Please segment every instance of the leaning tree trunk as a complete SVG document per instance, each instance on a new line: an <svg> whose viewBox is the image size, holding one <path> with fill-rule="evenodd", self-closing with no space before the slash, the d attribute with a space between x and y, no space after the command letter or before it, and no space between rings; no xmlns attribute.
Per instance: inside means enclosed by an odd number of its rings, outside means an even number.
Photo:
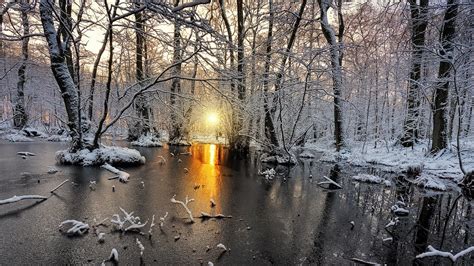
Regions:
<svg viewBox="0 0 474 266"><path fill-rule="evenodd" d="M455 36L455 23L458 5L457 0L448 0L447 3L448 7L444 15L442 32L441 33L441 44L442 48L440 51L441 58L438 75L439 82L436 89L434 99L433 129L432 134L432 145L431 152L436 152L446 148L447 146L447 136L448 126L446 114L448 104L449 92L449 86L450 84L449 79L451 75L453 46L452 43Z"/></svg>
<svg viewBox="0 0 474 266"><path fill-rule="evenodd" d="M29 36L28 38L30 28L28 15L27 13L30 5L26 3L22 3L20 9L21 7L21 17L23 28L22 50L22 61L18 71L17 95L16 97L14 109L14 126L17 128L22 128L26 125L28 118L25 107L25 100L24 91L26 80L26 70L29 53L28 49L29 43Z"/></svg>
<svg viewBox="0 0 474 266"><path fill-rule="evenodd" d="M418 134L418 119L420 114L419 110L420 106L420 88L419 84L421 80L421 64L423 53L423 47L425 40L425 33L427 25L427 9L429 0L420 0L420 5L417 5L416 0L409 0L410 6L412 34L411 32L412 52L412 62L409 83L407 103L408 107L407 113L403 128L403 135L401 138L402 145L406 147L412 147L416 141Z"/></svg>
<svg viewBox="0 0 474 266"><path fill-rule="evenodd" d="M342 41L344 26L341 10L341 0L338 1L339 34L338 32L339 44L336 38L336 34L330 25L328 19L328 10L330 6L329 0L318 0L321 12L321 21L320 21L323 34L330 46L330 54L331 60L334 101L334 136L336 148L336 151L340 151L344 144L343 133L342 92L342 58L343 54L342 49Z"/></svg>
<svg viewBox="0 0 474 266"><path fill-rule="evenodd" d="M59 37L54 25L53 14L54 0L41 0L40 5L40 15L46 41L48 45L48 50L50 55L51 67L53 74L61 92L65 107L68 119L68 126L70 130L70 134L72 139L72 144L70 148L70 152L74 152L82 148L82 140L79 131L80 127L79 122L79 100L76 86L67 65L65 55L64 46Z"/></svg>

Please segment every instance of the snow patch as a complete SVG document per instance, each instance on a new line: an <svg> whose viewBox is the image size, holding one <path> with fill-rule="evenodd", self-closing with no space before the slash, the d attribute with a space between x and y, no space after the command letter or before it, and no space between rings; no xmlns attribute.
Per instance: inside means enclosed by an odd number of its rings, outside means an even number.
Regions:
<svg viewBox="0 0 474 266"><path fill-rule="evenodd" d="M390 187L391 183L390 181L385 179L378 176L367 174L359 174L357 175L352 177L352 179L361 182L372 183L379 184L383 184Z"/></svg>
<svg viewBox="0 0 474 266"><path fill-rule="evenodd" d="M138 140L130 142L132 143L130 144L134 146L149 147L162 147L163 145L159 139L150 134L146 134L148 135L142 135Z"/></svg>
<svg viewBox="0 0 474 266"><path fill-rule="evenodd" d="M121 147L105 146L100 148L92 150L84 149L79 151L75 153L72 153L67 150L63 150L56 152L56 159L59 163L64 164L68 164L88 166L97 165L102 165L106 163L111 164L122 164L131 165L144 164L146 160L137 150Z"/></svg>

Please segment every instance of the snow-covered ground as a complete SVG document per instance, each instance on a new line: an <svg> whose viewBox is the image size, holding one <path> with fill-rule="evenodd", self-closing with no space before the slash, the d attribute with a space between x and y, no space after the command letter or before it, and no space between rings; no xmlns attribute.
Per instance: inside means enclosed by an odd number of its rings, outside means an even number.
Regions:
<svg viewBox="0 0 474 266"><path fill-rule="evenodd" d="M354 142L348 143L348 148L340 153L335 152L334 148L331 144L331 140L325 139L319 141L305 144L303 148L303 154L309 151L322 153L321 160L328 162L344 162L354 166L367 167L375 167L383 171L401 173L411 169L419 169L422 173L417 182L428 188L435 188L443 191L443 180L448 179L456 181L460 180L463 176L459 166L455 142L451 143L450 148L441 153L434 155L430 155L428 143L422 142L412 148L405 148L398 145L386 144L380 141L376 149L373 142L367 142L365 146L363 142ZM461 139L461 151L463 164L466 171L474 170L474 137Z"/></svg>

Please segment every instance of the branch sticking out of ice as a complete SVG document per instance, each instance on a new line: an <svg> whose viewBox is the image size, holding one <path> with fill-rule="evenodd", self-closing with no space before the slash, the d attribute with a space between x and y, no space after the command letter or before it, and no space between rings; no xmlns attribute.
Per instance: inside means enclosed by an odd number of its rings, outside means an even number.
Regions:
<svg viewBox="0 0 474 266"><path fill-rule="evenodd" d="M66 220L61 223L59 227L61 229L60 230L66 225L70 225L70 226L66 232L67 235L72 236L78 235L81 236L85 234L89 229L89 225L85 223L75 220Z"/></svg>
<svg viewBox="0 0 474 266"><path fill-rule="evenodd" d="M119 214L114 214L112 217L111 222L117 226L118 230L125 232L133 230L136 231L140 231L140 229L144 227L147 223L148 222L142 223L140 222L140 218L137 216L133 216L133 212L128 213L123 209L120 206L120 210L124 213L123 221ZM128 222L128 227L125 227Z"/></svg>
<svg viewBox="0 0 474 266"><path fill-rule="evenodd" d="M103 243L105 242L105 238L103 237L105 237L105 233L102 233L102 232L98 234L98 241L99 243Z"/></svg>
<svg viewBox="0 0 474 266"><path fill-rule="evenodd" d="M0 201L0 205L8 204L17 202L22 200L33 199L38 199L43 201L47 199L48 198L43 196L37 195L30 195L16 196L16 195L12 197L7 199L1 200Z"/></svg>
<svg viewBox="0 0 474 266"><path fill-rule="evenodd" d="M119 261L118 252L115 248L113 248L109 257L108 261L114 262L117 263Z"/></svg>
<svg viewBox="0 0 474 266"><path fill-rule="evenodd" d="M226 246L224 245L225 244L219 243L216 247L223 250L223 252L226 252L227 250Z"/></svg>
<svg viewBox="0 0 474 266"><path fill-rule="evenodd" d="M319 182L318 185L321 186L325 184L334 185L336 188L341 189L342 189L342 186L336 182L326 176L323 176L323 177L326 181Z"/></svg>
<svg viewBox="0 0 474 266"><path fill-rule="evenodd" d="M106 163L101 166L101 167L115 174L117 174L118 175L113 178L118 178L120 182L127 183L130 176L127 172L121 171L114 167L109 164Z"/></svg>
<svg viewBox="0 0 474 266"><path fill-rule="evenodd" d="M155 225L154 220L155 222L155 215L153 215L152 218L151 225L150 223L150 228L148 232L150 239L153 234L152 232L153 228Z"/></svg>
<svg viewBox="0 0 474 266"><path fill-rule="evenodd" d="M139 240L140 239L136 238L136 242L138 247L140 250L140 255L142 258L145 249L143 245Z"/></svg>
<svg viewBox="0 0 474 266"><path fill-rule="evenodd" d="M418 255L417 254L416 258L419 259L426 257L435 256L439 256L449 258L451 261L456 262L456 260L465 255L469 253L474 251L474 246L472 246L466 249L461 251L458 253L454 255L452 253L438 250L429 245L428 248L429 251Z"/></svg>
<svg viewBox="0 0 474 266"><path fill-rule="evenodd" d="M67 179L64 181L56 187L50 191L50 193L54 193L54 191L55 191L61 187L62 186L70 180L68 179Z"/></svg>
<svg viewBox="0 0 474 266"><path fill-rule="evenodd" d="M171 198L171 202L177 204L181 205L186 211L187 212L192 223L194 223L194 221L192 213L188 207L188 204L194 201L194 199L188 199L188 196L186 196L185 202L181 201L175 199L176 195L175 195Z"/></svg>
<svg viewBox="0 0 474 266"><path fill-rule="evenodd" d="M211 207L215 207L216 205L215 201L213 201L215 200L211 198L210 200L211 206Z"/></svg>
<svg viewBox="0 0 474 266"><path fill-rule="evenodd" d="M166 217L167 219L168 213L167 211L163 217L160 217L160 229L163 229L164 224Z"/></svg>

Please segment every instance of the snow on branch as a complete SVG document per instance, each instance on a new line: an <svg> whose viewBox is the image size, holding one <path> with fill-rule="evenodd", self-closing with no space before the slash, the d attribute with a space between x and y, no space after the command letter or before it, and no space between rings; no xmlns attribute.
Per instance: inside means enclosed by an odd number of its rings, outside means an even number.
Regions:
<svg viewBox="0 0 474 266"><path fill-rule="evenodd" d="M429 252L422 253L416 256L417 259L419 259L432 256L437 256L449 258L451 261L456 262L456 260L465 255L469 253L474 251L474 246L472 246L466 249L461 251L458 253L454 255L452 253L438 250L429 245L428 248Z"/></svg>
<svg viewBox="0 0 474 266"><path fill-rule="evenodd" d="M327 184L336 186L338 189L342 189L342 186L336 182L329 178L325 176L322 177L327 181L325 181L319 182L318 185L322 187L322 185Z"/></svg>
<svg viewBox="0 0 474 266"><path fill-rule="evenodd" d="M60 184L50 191L50 193L53 193L62 186L70 180L68 179L67 179Z"/></svg>
<svg viewBox="0 0 474 266"><path fill-rule="evenodd" d="M119 214L115 214L112 216L111 223L115 224L117 226L118 230L125 232L124 233L128 231L138 231L146 225L148 221L144 223L141 223L140 218L137 216L133 216L133 212L127 213L124 209L120 207L120 209L124 214L125 215L122 220ZM129 225L126 227L124 226Z"/></svg>
<svg viewBox="0 0 474 266"><path fill-rule="evenodd" d="M140 250L140 255L142 258L145 249L143 245L139 240L140 239L136 238L136 243L138 247Z"/></svg>
<svg viewBox="0 0 474 266"><path fill-rule="evenodd" d="M187 197L186 195L185 202L181 201L175 199L176 195L175 195L171 198L171 202L177 204L181 205L186 211L187 212L192 223L194 223L194 219L192 213L188 207L187 205L195 200L193 199L188 199L188 195Z"/></svg>
<svg viewBox="0 0 474 266"><path fill-rule="evenodd" d="M205 212L201 212L201 216L200 214L199 218L206 219L214 218L217 219L232 218L232 216L228 215L219 214L215 215L211 215L211 214Z"/></svg>
<svg viewBox="0 0 474 266"><path fill-rule="evenodd" d="M101 167L115 174L117 174L118 175L112 178L108 178L111 179L118 178L120 182L127 183L130 176L127 172L121 171L107 163L106 163L101 166Z"/></svg>
<svg viewBox="0 0 474 266"><path fill-rule="evenodd" d="M186 3L184 3L180 5L173 8L172 9L173 12L178 12L186 8L194 7L199 5L206 4L210 3L212 1L210 0L196 0Z"/></svg>
<svg viewBox="0 0 474 266"><path fill-rule="evenodd" d="M17 202L22 200L33 199L38 199L42 200L42 201L47 199L48 198L43 196L37 195L30 195L16 196L16 195L12 197L7 199L1 200L0 201L0 205L8 204Z"/></svg>
<svg viewBox="0 0 474 266"><path fill-rule="evenodd" d="M60 230L66 225L71 225L66 232L67 235L72 236L77 235L81 236L86 233L89 229L89 225L85 223L75 220L66 220L61 223L59 227L61 229Z"/></svg>

